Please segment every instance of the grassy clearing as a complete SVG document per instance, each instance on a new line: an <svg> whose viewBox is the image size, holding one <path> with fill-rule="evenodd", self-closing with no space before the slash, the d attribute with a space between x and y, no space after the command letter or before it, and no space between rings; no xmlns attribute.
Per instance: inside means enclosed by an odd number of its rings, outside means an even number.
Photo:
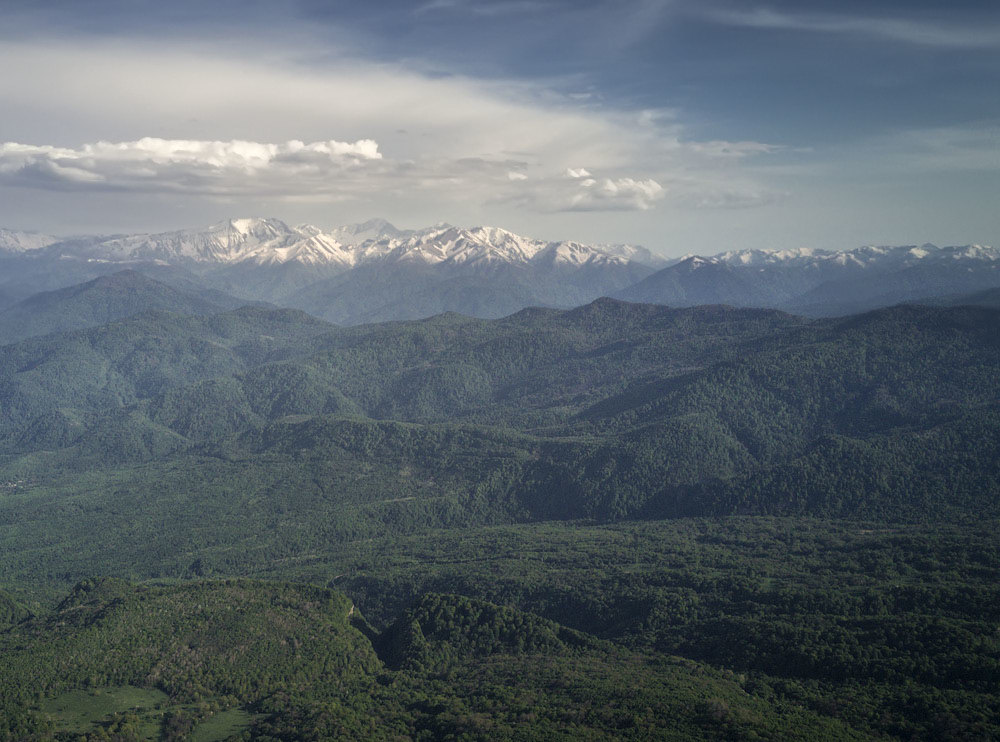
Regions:
<svg viewBox="0 0 1000 742"><path fill-rule="evenodd" d="M251 725L252 719L251 715L242 709L232 709L215 715L197 726L191 736L191 742L220 742L240 733Z"/></svg>
<svg viewBox="0 0 1000 742"><path fill-rule="evenodd" d="M130 686L70 691L42 702L40 710L51 717L58 731L86 732L96 730L99 723L114 714L131 711L137 714L142 722L142 736L147 739L156 739L159 735L161 717L170 704L166 694L159 690L138 688Z"/></svg>

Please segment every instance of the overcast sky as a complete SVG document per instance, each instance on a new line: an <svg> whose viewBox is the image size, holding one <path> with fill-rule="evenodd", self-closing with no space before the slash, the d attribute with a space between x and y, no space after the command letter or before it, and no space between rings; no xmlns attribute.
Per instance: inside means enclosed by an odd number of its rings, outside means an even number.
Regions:
<svg viewBox="0 0 1000 742"><path fill-rule="evenodd" d="M59 234L156 230L197 226L247 214L327 227L381 216L405 228L437 223L491 224L540 238L641 243L665 255L755 247L851 248L861 244L1000 243L1000 11L995 3L906 0L737 2L648 0L434 0L424 2L113 0L1 0L0 19L0 226Z"/></svg>

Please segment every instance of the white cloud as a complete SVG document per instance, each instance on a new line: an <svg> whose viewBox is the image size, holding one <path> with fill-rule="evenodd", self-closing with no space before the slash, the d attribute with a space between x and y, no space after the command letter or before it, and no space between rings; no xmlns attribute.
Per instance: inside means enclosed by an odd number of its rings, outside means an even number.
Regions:
<svg viewBox="0 0 1000 742"><path fill-rule="evenodd" d="M658 182L651 178L617 177L590 178L590 173L581 168L582 174L565 173L542 178L536 178L526 183L519 183L505 193L500 199L530 210L550 213L592 211L645 211L651 209L667 195L666 189Z"/></svg>
<svg viewBox="0 0 1000 742"><path fill-rule="evenodd" d="M344 58L305 63L257 44L252 52L215 48L100 42L86 44L52 41L0 45L0 69L30 70L30 74L0 76L0 142L0 182L62 191L111 190L140 193L197 194L236 200L252 195L314 203L347 202L362 204L367 213L389 213L398 206L459 220L466 211L484 219L489 204L516 203L535 211L647 209L724 182L747 156L771 152L770 146L752 142L697 142L674 114L609 109L561 96L539 85L424 74L397 66ZM107 208L121 209L120 199Z"/></svg>
<svg viewBox="0 0 1000 742"><path fill-rule="evenodd" d="M302 203L319 203L410 192L432 194L434 198L518 203L522 208L540 212L649 210L663 200L689 208L723 208L752 206L773 201L773 192L753 184L732 179L673 176L666 187L655 178L638 176L594 176L586 168L568 168L561 173L543 172L529 179L524 162L479 158L399 160L384 157L375 140L266 143L249 141L170 140L148 137L134 141L90 143L74 148L8 142L0 144L0 184L66 191L114 191L135 193L200 195L225 199L262 195Z"/></svg>
<svg viewBox="0 0 1000 742"><path fill-rule="evenodd" d="M582 190L572 196L568 210L575 211L616 210L648 210L665 195L664 188L653 179L639 180L629 178L596 180L590 179L581 182Z"/></svg>
<svg viewBox="0 0 1000 742"><path fill-rule="evenodd" d="M803 31L876 37L888 40L922 46L949 48L1000 48L1000 27L993 23L970 25L958 25L945 20L933 23L904 18L857 16L807 13L799 14L784 13L764 8L750 10L734 10L714 11L708 14L710 18L724 24L753 28Z"/></svg>
<svg viewBox="0 0 1000 742"><path fill-rule="evenodd" d="M73 148L7 142L0 144L0 180L28 185L73 188L97 187L151 191L186 191L192 193L228 194L235 192L273 191L283 181L285 190L295 190L288 181L295 178L302 188L316 187L318 180L330 178L343 170L381 159L377 143L368 139L351 143L331 140L310 143L294 140L279 144L244 141L169 140L149 137L134 141L113 143L104 141Z"/></svg>

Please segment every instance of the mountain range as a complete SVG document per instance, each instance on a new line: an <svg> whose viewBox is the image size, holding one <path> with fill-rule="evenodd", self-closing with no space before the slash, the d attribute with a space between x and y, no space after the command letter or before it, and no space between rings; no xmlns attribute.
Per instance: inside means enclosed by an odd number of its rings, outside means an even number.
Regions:
<svg viewBox="0 0 1000 742"><path fill-rule="evenodd" d="M931 306L896 306L839 318L807 318L773 309L706 306L679 308L602 298L569 310L533 307L493 320L446 313L422 320L339 327L299 310L256 304L210 286L209 276L235 276L219 258L118 261L33 257L72 249L63 242L9 255L6 263L66 278L83 266L100 266L102 274L76 285L44 291L0 311L0 740L43 739L369 739L385 728L385 739L995 739L1000 732L997 529L1000 485L1000 342L995 289L938 297ZM502 275L539 280L529 257L474 273L454 272L456 293L471 274L500 296ZM314 267L292 260L246 268L245 276L306 277ZM422 275L431 284L448 258L431 265L398 264L399 295ZM377 287L381 272L374 261L327 277ZM724 262L689 258L673 266L695 276ZM957 249L956 263L980 258Z"/></svg>
<svg viewBox="0 0 1000 742"><path fill-rule="evenodd" d="M290 226L274 218L240 218L202 228L161 233L63 238L0 229L0 308L9 307L38 292L56 290L128 268L185 291L217 291L244 301L266 302L299 309L338 324L421 318L448 311L484 318L498 318L530 306L573 307L606 295L630 301L682 307L709 304L775 308L810 316L837 316L910 301L939 301L1000 287L1000 249L977 245L939 248L933 245L890 247L867 246L840 252L810 249L729 251L713 255L667 259L646 248L625 244L589 244L531 239L497 227L464 228L443 224L417 230L402 230L381 219L324 230L311 225Z"/></svg>
<svg viewBox="0 0 1000 742"><path fill-rule="evenodd" d="M945 248L925 243L921 246L867 246L845 251L813 250L809 249L764 251L760 250L730 251L711 257L687 256L617 294L619 298L681 306L722 303L738 306L767 306L813 316L843 315L898 303L925 300L931 297L972 293L1000 286L1000 249L978 245Z"/></svg>

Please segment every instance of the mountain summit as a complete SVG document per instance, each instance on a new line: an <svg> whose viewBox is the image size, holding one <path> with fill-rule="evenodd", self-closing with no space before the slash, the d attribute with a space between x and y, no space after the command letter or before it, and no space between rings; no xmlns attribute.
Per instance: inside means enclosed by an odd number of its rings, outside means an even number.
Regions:
<svg viewBox="0 0 1000 742"><path fill-rule="evenodd" d="M504 229L493 227L461 228L443 224L419 230L400 230L381 218L326 231L308 224L292 227L276 218L235 218L200 229L190 229L154 234L139 234L106 238L90 238L54 246L68 256L108 262L158 261L170 264L234 265L239 264L273 265L296 263L303 265L348 268L371 262L394 262L430 265L443 262L474 264L527 263L546 248L552 248L556 261L577 264L596 259L623 263L651 257L647 251L629 246L593 246L567 242L554 243L522 237ZM11 244L27 244L31 242L26 236L11 236Z"/></svg>

